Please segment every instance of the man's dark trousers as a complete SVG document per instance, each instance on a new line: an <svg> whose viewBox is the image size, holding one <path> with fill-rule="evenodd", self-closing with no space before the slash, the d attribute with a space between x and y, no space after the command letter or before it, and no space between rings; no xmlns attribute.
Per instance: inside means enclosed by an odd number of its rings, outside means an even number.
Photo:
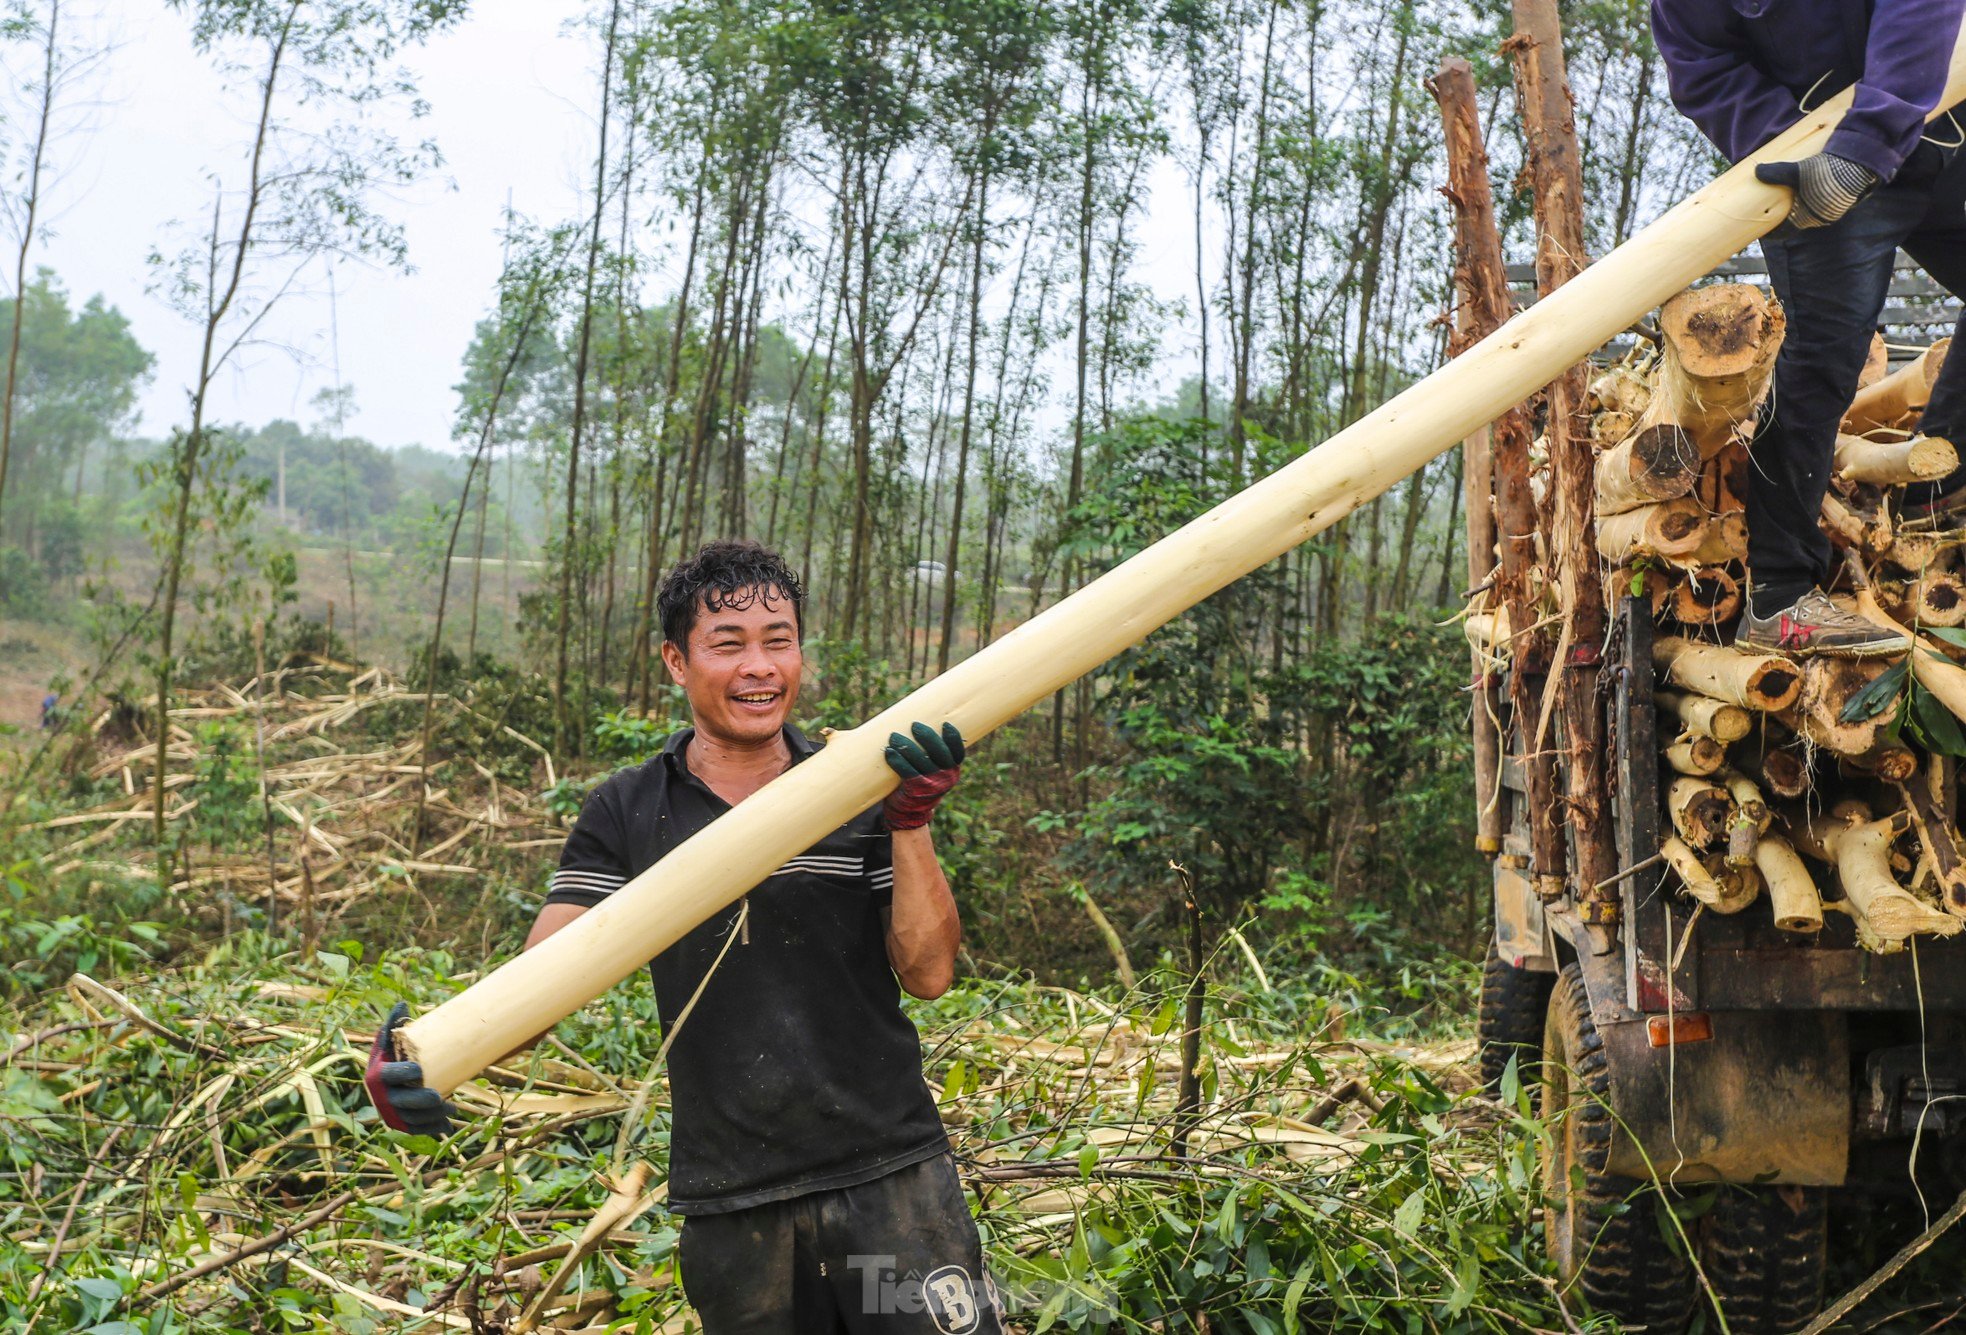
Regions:
<svg viewBox="0 0 1966 1335"><path fill-rule="evenodd" d="M1955 297L1966 296L1966 150L1922 143L1893 180L1834 225L1805 231L1785 225L1761 241L1772 285L1787 314L1787 334L1775 367L1773 390L1751 449L1748 497L1749 557L1756 615L1771 615L1828 578L1833 550L1816 522L1831 474L1836 434L1852 398L1887 298L1897 250L1901 247ZM1948 438L1966 451L1966 354L1949 357L1922 420L1924 434ZM1914 502L1966 484L1966 467L1933 489L1907 491ZM1943 116L1931 127L1935 136L1953 137L1954 122ZM1966 350L1966 315L1957 333Z"/></svg>
<svg viewBox="0 0 1966 1335"><path fill-rule="evenodd" d="M728 1212L685 1216L680 1242L680 1269L684 1293L701 1318L706 1335L1002 1335L995 1295L983 1266L979 1235L968 1210L952 1156L943 1153L861 1184Z"/></svg>

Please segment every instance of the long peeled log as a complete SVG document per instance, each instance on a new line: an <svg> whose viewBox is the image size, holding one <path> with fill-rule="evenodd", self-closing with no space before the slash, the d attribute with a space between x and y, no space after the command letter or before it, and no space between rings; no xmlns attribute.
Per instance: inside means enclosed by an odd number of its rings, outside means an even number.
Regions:
<svg viewBox="0 0 1966 1335"><path fill-rule="evenodd" d="M1937 341L1905 366L1859 391L1843 420L1843 431L1857 435L1881 427L1892 426L1912 411L1925 406L1949 351L1950 338Z"/></svg>
<svg viewBox="0 0 1966 1335"><path fill-rule="evenodd" d="M918 719L953 721L967 738L980 738L1141 639L1197 602L1316 535L1532 394L1655 307L1775 226L1788 212L1791 192L1753 179L1760 162L1791 161L1820 150L1851 101L1847 91L1804 116L1789 130L1462 355L1319 446L1200 517L941 675L856 729L836 733L827 747L724 815L577 920L397 1032L406 1055L421 1062L427 1085L445 1092L598 996L839 825L882 799L897 781L881 755L884 738ZM1966 43L1958 44L1939 107L1966 98Z"/></svg>
<svg viewBox="0 0 1966 1335"><path fill-rule="evenodd" d="M1919 436L1899 440L1879 441L1860 436L1841 434L1836 441L1834 461L1837 472L1852 482L1887 486L1936 481L1945 477L1958 466L1958 454L1954 443L1939 437Z"/></svg>

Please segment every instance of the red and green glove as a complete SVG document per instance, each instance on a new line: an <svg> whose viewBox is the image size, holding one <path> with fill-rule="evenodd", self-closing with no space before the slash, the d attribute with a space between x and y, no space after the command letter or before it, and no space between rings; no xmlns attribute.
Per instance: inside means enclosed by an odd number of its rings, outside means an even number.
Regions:
<svg viewBox="0 0 1966 1335"><path fill-rule="evenodd" d="M883 810L890 830L914 830L928 824L938 803L956 784L965 752L964 741L954 724L945 722L939 732L922 722L912 724L911 736L893 732L883 753L889 765L901 778L901 784L888 797Z"/></svg>
<svg viewBox="0 0 1966 1335"><path fill-rule="evenodd" d="M395 1059L394 1030L408 1019L407 1003L398 1002L376 1034L364 1076L365 1087L384 1124L396 1130L442 1138L450 1134L456 1107L424 1084L420 1063Z"/></svg>

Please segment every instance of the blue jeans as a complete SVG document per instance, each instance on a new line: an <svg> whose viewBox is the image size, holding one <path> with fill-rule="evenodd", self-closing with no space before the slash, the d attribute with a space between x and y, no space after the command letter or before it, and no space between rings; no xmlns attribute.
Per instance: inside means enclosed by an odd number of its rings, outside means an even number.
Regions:
<svg viewBox="0 0 1966 1335"><path fill-rule="evenodd" d="M1895 178L1833 226L1803 231L1784 225L1761 241L1773 289L1787 311L1787 334L1774 369L1774 386L1751 446L1747 506L1749 559L1757 614L1766 615L1828 580L1833 549L1816 522L1828 487L1838 426L1851 400L1887 299L1897 249L1901 247L1955 297L1966 297L1966 150L1922 143ZM1952 356L1946 361L1923 419L1923 433L1951 439L1966 452L1966 356ZM1966 485L1966 466L1962 469L1913 501ZM1933 133L1949 136L1953 125L1941 117ZM1966 315L1956 332L1966 346Z"/></svg>

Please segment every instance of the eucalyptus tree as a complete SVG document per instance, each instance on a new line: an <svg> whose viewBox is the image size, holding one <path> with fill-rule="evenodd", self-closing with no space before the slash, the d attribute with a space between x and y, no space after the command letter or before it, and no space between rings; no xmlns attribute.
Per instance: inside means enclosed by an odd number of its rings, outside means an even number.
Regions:
<svg viewBox="0 0 1966 1335"><path fill-rule="evenodd" d="M560 574L554 691L556 748L565 753L570 743L578 750L579 732L570 730L568 693L569 636L575 557L579 547L576 518L583 433L586 423L587 375L592 333L595 277L600 262L601 230L607 199L608 144L622 5L620 0L611 0L606 23L591 220L586 247L574 376L574 396L566 475L563 544Z"/></svg>
<svg viewBox="0 0 1966 1335"><path fill-rule="evenodd" d="M940 120L959 135L951 146L952 158L969 180L974 197L966 228L969 250L963 384L942 589L937 669L946 672L951 656L971 449L977 418L978 377L984 320L984 286L990 271L993 188L1003 177L1027 174L1043 146L1033 141L1040 117L1057 92L1046 67L1057 28L1054 8L1041 0L982 0L953 12L952 72L940 90L947 103Z"/></svg>
<svg viewBox="0 0 1966 1335"><path fill-rule="evenodd" d="M829 165L831 210L840 239L839 308L846 333L847 431L851 470L843 601L835 623L844 637L862 633L871 625L872 579L876 553L874 436L893 377L913 350L924 320L935 307L961 227L974 205L974 184L949 181L929 131L938 81L945 76L947 10L922 0L811 0L798 11L798 32L786 42L786 66L796 93L796 107Z"/></svg>
<svg viewBox="0 0 1966 1335"><path fill-rule="evenodd" d="M193 44L231 87L251 89L252 119L233 169L213 172L210 220L174 254L153 256L160 288L175 309L199 328L199 357L189 391L189 421L169 441L165 463L169 494L161 531L161 617L156 657L154 836L164 838L166 762L177 613L189 564L188 537L202 460L212 440L207 416L212 384L243 347L256 339L270 313L322 260L345 255L400 266L407 258L402 229L371 204L380 192L413 184L440 162L434 143L405 143L385 121L385 112L415 118L426 110L397 56L463 16L465 0L173 0L173 9L190 17Z"/></svg>
<svg viewBox="0 0 1966 1335"><path fill-rule="evenodd" d="M99 69L108 51L79 37L64 0L7 0L0 7L0 73L14 89L9 105L0 105L0 135L10 120L20 119L29 129L17 144L0 137L0 171L10 187L0 191L0 217L10 232L13 251L12 311L8 321L4 376L0 376L0 519L4 519L9 466L13 451L20 382L20 362L32 251L39 232L45 227L46 194L57 173L52 150L63 137L83 84Z"/></svg>

